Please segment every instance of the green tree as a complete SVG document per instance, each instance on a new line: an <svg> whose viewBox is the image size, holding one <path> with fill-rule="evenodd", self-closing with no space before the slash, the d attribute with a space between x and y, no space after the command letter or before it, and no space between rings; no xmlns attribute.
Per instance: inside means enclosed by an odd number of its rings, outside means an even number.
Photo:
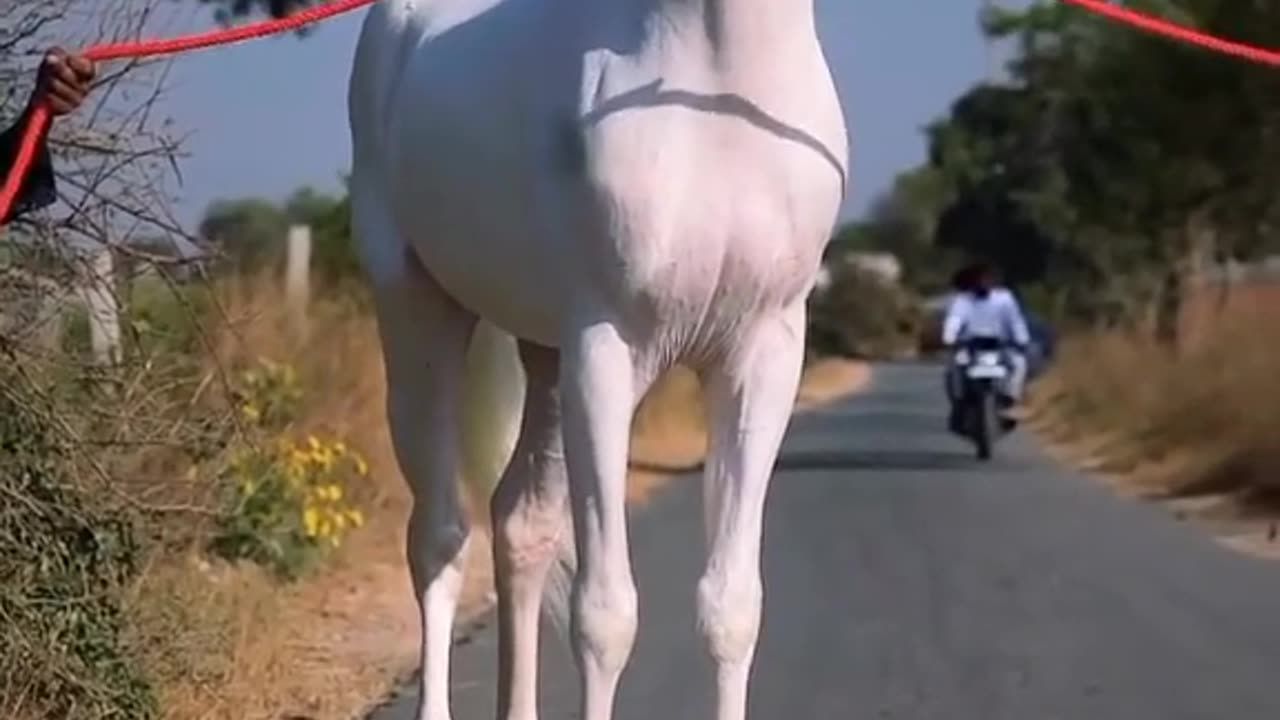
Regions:
<svg viewBox="0 0 1280 720"><path fill-rule="evenodd" d="M200 237L224 257L228 268L237 272L250 272L280 261L283 256L289 220L286 214L277 204L263 198L242 198L216 201L210 205L199 226Z"/></svg>
<svg viewBox="0 0 1280 720"><path fill-rule="evenodd" d="M873 202L866 218L842 226L829 246L829 254L857 251L888 252L896 256L904 267L904 283L920 292L931 293L944 289L954 259L950 253L939 251L934 242L937 222L941 211L949 201L949 188L943 175L934 168L923 166L901 174L890 189Z"/></svg>
<svg viewBox="0 0 1280 720"><path fill-rule="evenodd" d="M221 22L230 22L250 15L262 13L275 17L284 17L300 9L316 4L315 0L200 0L201 3L212 6L216 16Z"/></svg>
<svg viewBox="0 0 1280 720"><path fill-rule="evenodd" d="M948 115L930 128L931 164L944 178L952 199L938 217L936 243L994 260L1016 281L1057 297L1057 306L1085 316L1136 312L1156 307L1167 328L1178 307L1184 278L1199 259L1232 257L1249 258L1274 249L1273 228L1279 207L1271 195L1277 169L1270 159L1280 147L1280 88L1271 71L1136 31L1055 2L1040 2L1025 11L994 13L985 20L988 33L1018 40L1009 84L976 87L957 100ZM1270 45L1280 40L1280 5L1219 0L1124 2L1223 35Z"/></svg>
<svg viewBox="0 0 1280 720"><path fill-rule="evenodd" d="M350 201L346 192L339 196L325 194L304 186L280 204L261 198L243 198L217 201L210 206L200 224L200 236L224 256L227 269L237 272L254 272L282 262L289 225L306 224L312 228L312 269L321 284L338 285L357 278L360 268L352 238Z"/></svg>

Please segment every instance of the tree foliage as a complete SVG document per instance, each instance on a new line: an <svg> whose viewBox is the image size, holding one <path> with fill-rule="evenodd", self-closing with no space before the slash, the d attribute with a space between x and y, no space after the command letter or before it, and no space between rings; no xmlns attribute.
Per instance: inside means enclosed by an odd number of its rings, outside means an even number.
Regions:
<svg viewBox="0 0 1280 720"><path fill-rule="evenodd" d="M199 235L224 258L226 270L244 273L260 270L283 262L288 228L294 224L306 224L312 229L312 269L322 283L337 284L353 279L360 269L352 238L349 195L332 196L305 186L281 203L258 197L219 200L211 204L200 224Z"/></svg>
<svg viewBox="0 0 1280 720"><path fill-rule="evenodd" d="M928 128L930 163L907 174L872 214L872 227L901 214L882 208L917 207L919 177L930 177L942 202L918 216L914 228L895 227L887 244L901 248L904 261L925 257L939 264L939 250L996 261L1009 280L1057 311L1090 318L1123 315L1165 300L1176 306L1179 281L1198 260L1255 257L1278 249L1275 230L1280 211L1273 188L1280 172L1280 77L1272 70L1146 34L1056 2L1037 2L1024 11L999 11L984 18L987 33L1017 42L1006 83L977 85L955 100L948 114ZM1280 4L1225 0L1136 0L1122 3L1224 36L1268 46L1280 45ZM923 252L918 227L932 225L931 255ZM925 273L917 269L908 274L918 280Z"/></svg>
<svg viewBox="0 0 1280 720"><path fill-rule="evenodd" d="M841 229L829 246L829 255L851 251L890 252L897 256L904 268L904 281L913 288L926 293L938 292L945 288L949 274L948 262L941 262L934 241L939 214L950 201L950 190L943 175L934 168L925 166L904 173L897 178L891 190L875 199L866 218L848 225Z"/></svg>
<svg viewBox="0 0 1280 720"><path fill-rule="evenodd" d="M916 298L899 284L890 282L853 264L837 262L831 266L831 282L829 288L814 294L809 300L809 347L822 354L866 358L880 358L893 357L908 351L916 344L922 319Z"/></svg>
<svg viewBox="0 0 1280 720"><path fill-rule="evenodd" d="M201 3L212 6L218 19L223 22L230 22L254 14L265 14L275 17L283 17L303 8L316 4L315 0L200 0Z"/></svg>

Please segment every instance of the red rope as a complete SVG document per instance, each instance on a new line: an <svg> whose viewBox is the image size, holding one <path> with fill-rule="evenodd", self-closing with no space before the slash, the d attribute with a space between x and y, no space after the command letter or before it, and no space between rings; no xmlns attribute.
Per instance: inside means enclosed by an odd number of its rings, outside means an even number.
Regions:
<svg viewBox="0 0 1280 720"><path fill-rule="evenodd" d="M265 21L234 28L217 30L170 39L131 42L93 47L85 51L85 56L96 61L124 58L138 58L175 53L232 43L298 29L306 25L371 4L377 0L334 0L324 4L304 9L284 18ZM1103 0L1061 0L1096 14L1141 30L1262 64L1280 66L1280 52L1223 39ZM0 192L0 218L7 217L33 161L40 139L48 127L50 120L49 108L38 102L29 115L18 153Z"/></svg>
<svg viewBox="0 0 1280 720"><path fill-rule="evenodd" d="M295 30L307 25L372 4L378 0L333 0L323 4L303 9L283 18L273 19L231 28L213 30L170 39L134 41L91 47L83 52L84 56L96 62L122 58L141 58L171 54L233 43ZM51 119L49 108L42 102L37 102L29 113L19 149L0 192L0 219L7 218L24 180L35 158L40 139L47 130Z"/></svg>
<svg viewBox="0 0 1280 720"><path fill-rule="evenodd" d="M1225 54L1268 65L1280 66L1280 52L1223 39L1103 0L1062 0L1107 18L1152 33Z"/></svg>

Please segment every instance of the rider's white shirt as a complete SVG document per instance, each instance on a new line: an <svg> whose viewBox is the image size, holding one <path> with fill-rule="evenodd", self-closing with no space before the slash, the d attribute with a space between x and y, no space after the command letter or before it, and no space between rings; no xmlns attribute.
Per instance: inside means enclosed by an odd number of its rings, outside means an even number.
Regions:
<svg viewBox="0 0 1280 720"><path fill-rule="evenodd" d="M1026 346L1030 341L1029 331L1017 300L1011 292L1004 288L993 288L986 298L980 299L967 292L956 293L951 300L943 326L943 342L950 345L965 337L995 337Z"/></svg>

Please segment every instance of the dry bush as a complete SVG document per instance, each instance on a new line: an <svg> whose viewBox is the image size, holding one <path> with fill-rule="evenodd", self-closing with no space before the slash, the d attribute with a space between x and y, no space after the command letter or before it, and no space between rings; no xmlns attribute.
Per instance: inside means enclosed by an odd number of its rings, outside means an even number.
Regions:
<svg viewBox="0 0 1280 720"><path fill-rule="evenodd" d="M872 273L852 265L838 264L832 271L831 286L811 296L809 324L810 345L821 354L861 358L884 358L899 357L914 350L923 320L918 301L911 292Z"/></svg>
<svg viewBox="0 0 1280 720"><path fill-rule="evenodd" d="M137 670L125 641L119 594L135 575L138 558L134 518L122 508L95 500L75 475L73 449L46 405L35 398L21 370L10 366L0 373L0 679L0 710L5 716L90 717L128 718L148 716L155 708L146 681Z"/></svg>
<svg viewBox="0 0 1280 720"><path fill-rule="evenodd" d="M374 318L364 298L358 292L317 295L300 315L281 302L277 281L270 277L232 278L220 292L220 305L225 308L228 321L218 332L216 355L224 367L245 367L261 357L290 364L297 370L304 392L299 410L299 430L342 436L361 449L371 465L370 484L357 489L361 502L376 507L394 506L408 499L399 476L385 422L385 382L380 343Z"/></svg>
<svg viewBox="0 0 1280 720"><path fill-rule="evenodd" d="M1241 288L1234 297L1194 296L1182 324L1182 344L1176 351L1151 339L1146 333L1113 331L1092 333L1067 339L1055 368L1036 392L1048 429L1063 439L1091 437L1106 469L1125 472L1157 461L1171 470L1148 475L1149 492L1173 495L1240 492L1259 499L1280 493L1280 326L1268 288Z"/></svg>
<svg viewBox="0 0 1280 720"><path fill-rule="evenodd" d="M101 67L99 84L85 108L55 124L51 137L60 201L50 212L22 218L5 229L0 258L1 429L0 486L4 502L0 531L0 717L279 717L284 708L307 707L316 681L304 671L320 661L299 650L298 627L313 629L348 553L358 556L378 532L365 532L318 572L291 586L251 565L212 561L207 551L226 483L219 473L229 448L252 442L237 411L236 372L258 355L245 350L249 341L266 353L309 358L310 404L304 409L303 430L349 434L375 449L384 423L360 409L380 404L380 372L341 366L342 358L377 359L370 323L319 302L310 315L337 338L370 344L351 351L331 339L322 346L293 340L285 320L246 319L243 310L280 305L277 293L264 288L247 295L204 279L199 267L174 256L197 247L174 220L168 204L178 146L153 106L163 87L165 64L122 61ZM41 52L55 43L71 48L159 33L191 5L173 6L157 0L34 0L0 7L0 119L11 121L26 101ZM122 310L119 345L108 358L91 354L86 295ZM372 484L353 494L369 504L387 503L399 483ZM110 257L116 266L109 276L95 262Z"/></svg>
<svg viewBox="0 0 1280 720"><path fill-rule="evenodd" d="M196 542L190 552L160 556L134 589L130 608L132 628L165 718L266 718L292 714L313 717L349 717L385 689L405 670L404 639L412 636L412 599L403 565L403 524L409 496L395 466L383 417L383 374L378 340L372 317L356 296L321 295L299 316L283 301L277 280L231 277L216 284L205 303L208 333L199 375L207 378L222 374L233 377L265 358L296 370L301 393L289 434L340 438L367 459L370 469L364 483L347 487L348 494L369 520L323 566L287 585L252 565L229 565L207 559ZM374 656L361 634L379 638ZM380 594L395 598L381 614L377 608L388 605ZM202 472L200 484L214 484ZM397 660L390 666L382 652Z"/></svg>
<svg viewBox="0 0 1280 720"><path fill-rule="evenodd" d="M4 409L0 410L0 490L4 495L0 532L0 712L4 717L145 718L155 714L154 693L137 660L141 654L130 633L126 598L154 542L164 543L162 527L200 524L192 506L171 506L151 489L175 484L170 477L157 484L134 473L138 456L195 452L216 429L216 419L188 414L199 391L188 372L154 353L132 328L124 327L117 362L99 363L85 349L84 297L122 304L114 276L103 275L97 260L129 258L168 278L180 269L163 253L181 238L167 204L177 146L163 120L152 112L164 77L160 65L113 63L101 69L100 82L84 109L54 124L49 141L57 173L59 202L50 211L19 219L0 231L0 362ZM27 101L42 52L52 45L79 46L140 35L160 0L33 0L0 7L0 119L6 128Z"/></svg>

